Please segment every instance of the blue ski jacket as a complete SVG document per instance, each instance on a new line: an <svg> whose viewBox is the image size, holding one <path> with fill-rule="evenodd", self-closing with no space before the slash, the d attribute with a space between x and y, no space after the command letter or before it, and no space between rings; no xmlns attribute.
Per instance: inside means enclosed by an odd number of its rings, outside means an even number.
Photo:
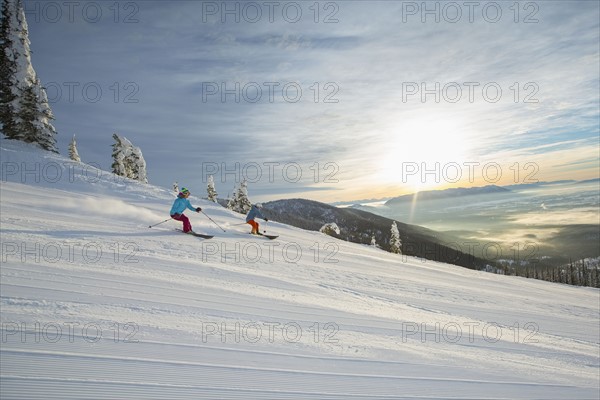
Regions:
<svg viewBox="0 0 600 400"><path fill-rule="evenodd" d="M170 215L178 214L182 214L185 210L186 208L193 211L197 210L193 207L188 199L182 197L178 197L174 202L172 207L170 211Z"/></svg>
<svg viewBox="0 0 600 400"><path fill-rule="evenodd" d="M253 205L248 213L246 218L246 222L248 222L257 218L265 219L265 218L261 213L259 209L254 205Z"/></svg>

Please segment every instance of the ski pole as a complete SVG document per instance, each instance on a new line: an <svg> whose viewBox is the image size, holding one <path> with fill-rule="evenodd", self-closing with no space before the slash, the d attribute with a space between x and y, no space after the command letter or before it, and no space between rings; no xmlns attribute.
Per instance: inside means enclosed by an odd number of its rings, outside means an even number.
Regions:
<svg viewBox="0 0 600 400"><path fill-rule="evenodd" d="M265 224L265 228L266 226L269 221L267 220L265 220L264 226ZM263 233L266 233L267 232L266 229L263 229Z"/></svg>
<svg viewBox="0 0 600 400"><path fill-rule="evenodd" d="M201 211L202 213L203 214L212 222L224 232L226 232L225 229L224 229L219 225L203 211Z"/></svg>
<svg viewBox="0 0 600 400"><path fill-rule="evenodd" d="M158 225L162 224L171 220L171 218L170 218L168 219L167 219L163 221L153 225L150 225L149 228L151 228Z"/></svg>

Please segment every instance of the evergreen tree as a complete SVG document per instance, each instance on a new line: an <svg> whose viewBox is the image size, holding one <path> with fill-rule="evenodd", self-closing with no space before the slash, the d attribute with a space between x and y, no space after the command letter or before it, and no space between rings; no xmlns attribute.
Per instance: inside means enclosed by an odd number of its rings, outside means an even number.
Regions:
<svg viewBox="0 0 600 400"><path fill-rule="evenodd" d="M50 108L45 90L36 74L31 62L30 42L28 36L28 28L21 0L3 0L2 7L2 21L0 25L0 41L2 45L2 50L0 57L0 71L2 72L0 80L0 120L4 134L9 138L39 144L42 148L58 153L56 146L56 131L50 122L54 117Z"/></svg>
<svg viewBox="0 0 600 400"><path fill-rule="evenodd" d="M112 154L113 160L111 167L113 173L119 176L128 177L130 176L130 172L128 169L127 161L126 160L128 156L127 152L129 151L127 144L120 136L115 133L112 138L116 141L112 146L113 150Z"/></svg>
<svg viewBox="0 0 600 400"><path fill-rule="evenodd" d="M249 199L248 194L247 184L246 180L243 180L240 185L239 192L239 196L238 194L239 200L240 208L244 214L250 211L252 204Z"/></svg>
<svg viewBox="0 0 600 400"><path fill-rule="evenodd" d="M72 140L70 143L68 148L69 154L69 158L74 161L79 162L81 162L80 156L79 156L76 144L75 136L74 134Z"/></svg>
<svg viewBox="0 0 600 400"><path fill-rule="evenodd" d="M575 273L575 269L572 261L571 259L569 266L569 272L568 283L572 285L576 285Z"/></svg>
<svg viewBox="0 0 600 400"><path fill-rule="evenodd" d="M217 203L217 199L218 195L215 188L214 179L212 175L211 174L208 178L207 189L208 200Z"/></svg>
<svg viewBox="0 0 600 400"><path fill-rule="evenodd" d="M228 208L234 211L239 213L246 214L251 208L251 203L248 198L247 183L244 179L240 184L240 185L234 193L233 197L228 203Z"/></svg>
<svg viewBox="0 0 600 400"><path fill-rule="evenodd" d="M139 181L143 183L148 183L147 174L147 166L144 158L140 148L138 147L132 146L129 159L130 165L131 174L130 178Z"/></svg>
<svg viewBox="0 0 600 400"><path fill-rule="evenodd" d="M28 143L35 143L37 135L37 130L35 124L34 125L36 103L37 99L32 87L26 87L22 93L18 100L19 104L18 110L19 109L17 121L19 139Z"/></svg>
<svg viewBox="0 0 600 400"><path fill-rule="evenodd" d="M173 183L173 190L175 193L179 193L179 188L178 183L177 181Z"/></svg>
<svg viewBox="0 0 600 400"><path fill-rule="evenodd" d="M148 184L146 168L146 163L139 147L136 147L126 138L113 133L113 138L116 142L112 145L113 151L112 155L113 159L112 169L114 174L136 180Z"/></svg>
<svg viewBox="0 0 600 400"><path fill-rule="evenodd" d="M227 204L227 208L230 210L234 210L237 192L237 188L236 190L234 187L233 196L229 198Z"/></svg>
<svg viewBox="0 0 600 400"><path fill-rule="evenodd" d="M0 47L3 51L0 51L0 122L2 125L2 129L7 137L18 139L17 133L15 127L16 123L15 118L15 101L16 97L14 92L13 81L17 67L12 50L14 46L13 39L13 35L11 31L11 24L16 16L16 11L14 8L14 3L3 0L1 12L2 18L0 21Z"/></svg>
<svg viewBox="0 0 600 400"><path fill-rule="evenodd" d="M332 222L326 224L321 227L319 231L326 234L330 236L332 236L335 234L340 235L340 229L336 223Z"/></svg>
<svg viewBox="0 0 600 400"><path fill-rule="evenodd" d="M581 275L580 282L581 286L590 286L589 283L588 275L589 269L586 265L586 263L585 259L583 260L582 261L582 265L581 272L580 277Z"/></svg>
<svg viewBox="0 0 600 400"><path fill-rule="evenodd" d="M399 232L395 220L392 224L391 229L390 248L390 252L397 254L402 254L401 251L401 242Z"/></svg>
<svg viewBox="0 0 600 400"><path fill-rule="evenodd" d="M370 245L376 247L378 247L376 240L375 235L372 235L371 240L371 241Z"/></svg>

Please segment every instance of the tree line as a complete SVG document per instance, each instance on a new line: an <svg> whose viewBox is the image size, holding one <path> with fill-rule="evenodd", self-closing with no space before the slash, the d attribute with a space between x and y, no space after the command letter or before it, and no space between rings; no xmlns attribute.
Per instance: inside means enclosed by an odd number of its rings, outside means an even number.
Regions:
<svg viewBox="0 0 600 400"><path fill-rule="evenodd" d="M599 259L583 259L575 261L570 261L568 264L560 266L546 266L533 263L529 263L526 265L513 266L507 265L499 265L492 271L488 271L504 275L515 276L542 280L555 283L600 288L600 270Z"/></svg>

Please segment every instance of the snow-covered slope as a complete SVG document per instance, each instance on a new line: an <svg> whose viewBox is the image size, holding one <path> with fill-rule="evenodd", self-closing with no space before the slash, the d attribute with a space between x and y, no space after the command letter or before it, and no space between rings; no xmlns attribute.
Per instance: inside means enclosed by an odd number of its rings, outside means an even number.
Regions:
<svg viewBox="0 0 600 400"><path fill-rule="evenodd" d="M280 399L417 398L438 399L598 399L599 387L599 291L472 271L465 268L408 258L275 223L267 223L266 230L281 237L274 241L250 236L241 216L192 196L192 204L201 206L227 232L223 232L203 215L189 212L195 230L215 234L215 239L203 240L174 232L179 223L171 221L151 229L147 226L165 219L174 196L170 191L129 181L20 143L2 140L1 224L2 228L0 398L75 398ZM188 182L184 185L204 196L202 183Z"/></svg>

